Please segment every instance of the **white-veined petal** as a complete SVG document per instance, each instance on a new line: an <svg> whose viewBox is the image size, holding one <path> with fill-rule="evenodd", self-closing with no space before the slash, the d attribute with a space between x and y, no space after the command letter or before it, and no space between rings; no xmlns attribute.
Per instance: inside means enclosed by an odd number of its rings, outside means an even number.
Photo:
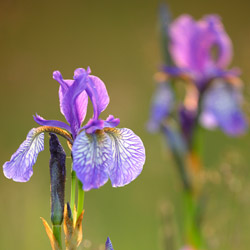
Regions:
<svg viewBox="0 0 250 250"><path fill-rule="evenodd" d="M37 157L39 153L40 152L44 150L44 134L42 133L39 134L35 128L34 128L29 131L25 141L21 144L17 151L13 154L10 160L11 161L6 162L3 166L4 175L8 178L18 182L25 182L29 180L33 173L33 169L32 168L36 161Z"/></svg>
<svg viewBox="0 0 250 250"><path fill-rule="evenodd" d="M109 135L110 139L111 137L113 155L112 157L113 161L111 165L110 164L110 169L109 176L113 187L123 186L129 183L135 179L141 172L143 168L145 161L145 149L143 144L141 140L132 130L125 128L120 129L114 128L107 128L103 130Z"/></svg>
<svg viewBox="0 0 250 250"><path fill-rule="evenodd" d="M83 186L83 190L87 191L94 188L98 188L105 184L108 180L109 172L109 166L112 161L111 158L112 154L111 149L111 141L109 137L103 132L97 132L92 134L88 134L84 131L79 134L74 142L72 150L73 158L73 169L76 173L78 178L82 182Z"/></svg>

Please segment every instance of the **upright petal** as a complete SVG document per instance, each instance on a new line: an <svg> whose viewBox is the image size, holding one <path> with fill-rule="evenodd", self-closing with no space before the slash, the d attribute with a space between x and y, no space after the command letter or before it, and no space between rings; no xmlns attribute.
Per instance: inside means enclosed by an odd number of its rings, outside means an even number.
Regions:
<svg viewBox="0 0 250 250"><path fill-rule="evenodd" d="M196 81L204 82L205 79L214 75L217 68L223 69L223 68L227 67L231 60L232 54L232 47L230 38L224 30L224 28L218 16L213 15L207 16L197 22L193 20L191 16L183 15L175 21L171 26L170 30L171 42L170 49L172 57L177 66L188 69L193 70L196 75ZM218 48L218 53L214 56L213 49Z"/></svg>
<svg viewBox="0 0 250 250"><path fill-rule="evenodd" d="M72 87L76 92L80 90L75 88L72 84L79 85L83 85L81 89L81 86L78 86L81 90L77 95L74 101L74 105L69 108L74 108L73 113L75 113L75 119L77 120L77 124L81 124L84 120L86 115L87 110L88 98L87 94L84 90L86 86L84 82L85 79L87 75L87 73L80 74L76 77L77 79L77 84L75 84L75 80L65 80L63 79L61 74L58 70L53 73L53 78L59 82L60 83L59 92L60 108L61 112L69 123L72 123L72 115L68 113L68 108L65 108L65 104L67 106L69 101L68 97L73 95L72 94ZM71 92L70 96L68 92Z"/></svg>
<svg viewBox="0 0 250 250"><path fill-rule="evenodd" d="M109 98L107 90L105 85L103 81L99 78L95 76L91 75L89 75L88 78L88 84L86 90L87 93L91 100L93 105L94 116L93 118L97 120L101 112L105 110L109 103ZM75 70L75 77L76 77L80 74L87 73L85 72L91 73L90 68L87 69L87 72L86 70L82 68L79 68Z"/></svg>
<svg viewBox="0 0 250 250"><path fill-rule="evenodd" d="M43 151L44 147L44 135L43 133L39 134L35 128L34 128L29 131L29 132L26 139L20 146L17 151L13 154L10 160L3 165L3 170L4 174L7 178L12 179L17 182L26 182L29 180L33 173L33 169L32 168L36 161L39 152Z"/></svg>
<svg viewBox="0 0 250 250"><path fill-rule="evenodd" d="M94 118L98 118L101 112L105 110L109 103L109 98L108 93L106 89L106 87L103 81L99 78L95 76L91 75L89 77L89 81L87 90L86 90L92 102L94 111Z"/></svg>
<svg viewBox="0 0 250 250"><path fill-rule="evenodd" d="M174 96L172 91L170 87L167 83L163 82L157 84L157 88L152 98L151 105L150 120L148 123L148 130L151 132L155 132L158 130L161 123L164 119L166 119L170 112L172 111L174 103Z"/></svg>
<svg viewBox="0 0 250 250"><path fill-rule="evenodd" d="M223 131L229 135L234 136L241 134L245 132L247 128L247 123L244 115L240 107L240 95L239 90L228 84L224 82L220 82L218 81L209 89L204 97L203 106L203 112L201 117L201 121L204 126L208 128L212 128L216 126L216 125L220 127Z"/></svg>
<svg viewBox="0 0 250 250"><path fill-rule="evenodd" d="M105 128L104 131L110 138L112 142L112 159L113 161L111 165L109 165L109 176L113 187L123 186L129 183L135 179L141 172L143 168L145 161L145 149L143 144L140 138L136 135L129 129L125 128L121 129L113 128Z"/></svg>
<svg viewBox="0 0 250 250"><path fill-rule="evenodd" d="M76 173L78 178L83 184L83 190L87 191L94 188L98 188L105 184L108 180L109 168L111 161L112 163L111 157L112 153L111 148L111 141L109 137L104 132L100 131L92 134L88 134L83 130L76 138L74 142L72 150L73 160L73 169Z"/></svg>
<svg viewBox="0 0 250 250"><path fill-rule="evenodd" d="M110 239L108 236L105 246L105 250L114 250Z"/></svg>

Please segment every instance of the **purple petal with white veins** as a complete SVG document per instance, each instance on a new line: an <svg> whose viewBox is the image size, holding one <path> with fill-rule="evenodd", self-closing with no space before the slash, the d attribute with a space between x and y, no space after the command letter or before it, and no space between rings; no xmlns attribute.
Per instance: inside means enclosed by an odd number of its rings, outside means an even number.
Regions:
<svg viewBox="0 0 250 250"><path fill-rule="evenodd" d="M109 167L110 170L109 175L113 188L114 187L124 186L134 180L141 172L143 168L145 161L145 149L143 144L141 140L138 136L134 134L132 130L125 128L121 129L113 128L104 129L105 133L109 136L112 142L112 157L113 163Z"/></svg>
<svg viewBox="0 0 250 250"><path fill-rule="evenodd" d="M33 173L33 169L32 168L35 163L37 159L38 153L44 150L44 135L42 132L41 134L37 133L36 129L34 128L29 131L25 141L21 144L17 151L13 154L10 160L3 165L3 170L4 174L7 178L12 179L17 182L26 182L29 180Z"/></svg>
<svg viewBox="0 0 250 250"><path fill-rule="evenodd" d="M74 80L64 80L61 74L58 70L53 73L53 78L59 82L60 83L59 92L60 108L61 112L65 117L67 121L71 124L71 126L75 127L74 130L78 129L85 118L87 110L88 98L87 93L84 91L87 83L84 81L86 81L87 73L85 72L76 76ZM72 99L75 94L74 100L70 100L71 96L72 97ZM69 105L70 101L72 102L72 105ZM74 119L72 121L72 117L73 115ZM78 85L77 87L75 86L74 88L74 85ZM77 93L72 93L75 91ZM76 123L74 124L72 126L72 123ZM71 108L71 112L69 112L70 110Z"/></svg>
<svg viewBox="0 0 250 250"><path fill-rule="evenodd" d="M241 98L239 90L228 84L224 82L217 81L206 93L204 97L203 106L203 112L201 116L201 121L204 127L208 128L212 128L217 125L227 134L231 136L236 136L242 134L246 131L247 127L247 123L244 115L241 109Z"/></svg>
<svg viewBox="0 0 250 250"><path fill-rule="evenodd" d="M111 158L112 154L111 147L111 141L109 137L105 133L101 132L100 133L88 134L83 130L76 138L74 142L72 150L73 160L73 170L75 171L78 178L83 184L83 190L88 191L94 188L98 188L104 185L108 181L109 173L109 167L111 162L112 162Z"/></svg>
<svg viewBox="0 0 250 250"><path fill-rule="evenodd" d="M36 123L40 124L38 125L47 126L58 127L69 131L70 133L71 131L71 129L69 125L63 122L55 120L46 120L42 117L36 114L37 115L33 116L34 119Z"/></svg>

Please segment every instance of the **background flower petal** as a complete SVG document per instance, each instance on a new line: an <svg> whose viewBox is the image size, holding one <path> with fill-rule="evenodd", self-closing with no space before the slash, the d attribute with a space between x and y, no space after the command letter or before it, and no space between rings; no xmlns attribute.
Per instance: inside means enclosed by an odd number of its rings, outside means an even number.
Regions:
<svg viewBox="0 0 250 250"><path fill-rule="evenodd" d="M213 71L219 68L221 69L226 68L231 61L232 55L232 46L231 41L224 29L219 17L215 15L209 15L196 22L190 15L181 15L176 21L171 24L170 31L171 42L170 45L170 51L175 64L179 67L192 70L196 75L197 81L202 81L202 77L203 79L215 74Z"/></svg>
<svg viewBox="0 0 250 250"><path fill-rule="evenodd" d="M207 92L204 97L203 106L203 112L201 117L201 121L204 126L208 128L212 128L217 124L223 131L229 135L234 136L241 134L245 132L247 128L247 123L243 113L240 106L241 98L239 90L229 84L225 82L221 82L217 81Z"/></svg>
<svg viewBox="0 0 250 250"><path fill-rule="evenodd" d="M174 95L170 87L167 83L163 82L164 83L158 83L157 86L156 90L152 98L151 104L150 119L147 125L148 130L151 132L156 132L159 128L160 125L163 120L167 118L170 112L172 111L174 103Z"/></svg>
<svg viewBox="0 0 250 250"><path fill-rule="evenodd" d="M29 180L33 173L33 169L32 168L36 161L39 152L43 151L44 149L44 133L38 134L35 128L31 129L33 130L30 130L27 136L25 141L21 144L17 151L13 154L10 160L3 165L3 169L4 175L8 178L18 182L26 182Z"/></svg>
<svg viewBox="0 0 250 250"><path fill-rule="evenodd" d="M76 138L74 142L72 150L73 158L73 169L76 173L78 178L83 184L83 190L87 191L94 188L98 188L105 184L108 180L109 166L112 161L111 158L112 154L111 147L111 142L110 138L106 134L102 132L98 133L88 134L83 130Z"/></svg>
<svg viewBox="0 0 250 250"><path fill-rule="evenodd" d="M132 130L125 128L120 129L114 128L107 128L103 130L111 138L112 144L112 152L113 156L112 157L113 163L109 167L110 170L109 175L113 187L123 186L129 183L135 179L141 172L143 168L145 161L145 149L143 144L141 140Z"/></svg>

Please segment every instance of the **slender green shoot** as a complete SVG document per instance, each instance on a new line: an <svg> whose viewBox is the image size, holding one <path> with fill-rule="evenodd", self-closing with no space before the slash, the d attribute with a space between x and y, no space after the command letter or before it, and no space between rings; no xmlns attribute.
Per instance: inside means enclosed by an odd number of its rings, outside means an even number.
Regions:
<svg viewBox="0 0 250 250"><path fill-rule="evenodd" d="M82 184L80 180L78 180L78 200L77 215L77 220L81 214L83 210L84 204L84 190L82 188Z"/></svg>

